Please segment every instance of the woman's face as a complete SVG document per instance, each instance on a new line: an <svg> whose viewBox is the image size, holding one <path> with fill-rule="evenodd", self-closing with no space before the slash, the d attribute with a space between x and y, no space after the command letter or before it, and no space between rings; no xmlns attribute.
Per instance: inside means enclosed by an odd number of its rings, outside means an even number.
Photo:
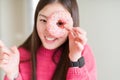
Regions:
<svg viewBox="0 0 120 80"><path fill-rule="evenodd" d="M39 13L37 19L37 30L40 40L41 38L42 44L43 46L48 49L53 49L57 48L63 44L66 40L67 39L68 31L66 31L65 35L59 38L57 38L53 36L48 32L46 24L47 24L48 15L49 17L52 13L60 10L61 12L61 10L64 11L66 11L70 16L70 14L61 4L57 3L51 3L53 4L49 4L42 9Z"/></svg>

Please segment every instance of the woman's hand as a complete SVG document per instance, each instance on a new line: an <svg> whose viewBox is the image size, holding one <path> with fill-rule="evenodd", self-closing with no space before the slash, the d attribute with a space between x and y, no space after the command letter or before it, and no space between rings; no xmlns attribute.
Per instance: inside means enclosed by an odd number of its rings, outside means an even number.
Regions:
<svg viewBox="0 0 120 80"><path fill-rule="evenodd" d="M7 76L10 80L12 79L13 80L16 76L17 74L18 76L19 70L19 52L16 46L12 47L9 49L1 42L3 41L0 41L0 68L4 70Z"/></svg>
<svg viewBox="0 0 120 80"><path fill-rule="evenodd" d="M81 56L82 50L83 52L84 47L87 42L86 32L79 27L74 27L71 29L69 29L69 35L68 33L69 37L69 51L70 49L69 57L71 61L78 61L78 60Z"/></svg>

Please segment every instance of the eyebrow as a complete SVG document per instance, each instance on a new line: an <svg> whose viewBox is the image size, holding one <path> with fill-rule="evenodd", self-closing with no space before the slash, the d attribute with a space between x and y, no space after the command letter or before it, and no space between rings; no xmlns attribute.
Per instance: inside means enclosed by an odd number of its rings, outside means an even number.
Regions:
<svg viewBox="0 0 120 80"><path fill-rule="evenodd" d="M40 14L38 15L46 18L48 17L42 14Z"/></svg>

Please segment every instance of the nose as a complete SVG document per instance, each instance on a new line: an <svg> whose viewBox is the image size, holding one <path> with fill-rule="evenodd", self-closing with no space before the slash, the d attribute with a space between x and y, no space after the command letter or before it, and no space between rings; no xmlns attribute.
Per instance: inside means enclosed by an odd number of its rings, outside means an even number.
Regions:
<svg viewBox="0 0 120 80"><path fill-rule="evenodd" d="M46 25L45 32L46 35L49 36L54 37L54 33L53 33L52 29L49 28L52 28Z"/></svg>

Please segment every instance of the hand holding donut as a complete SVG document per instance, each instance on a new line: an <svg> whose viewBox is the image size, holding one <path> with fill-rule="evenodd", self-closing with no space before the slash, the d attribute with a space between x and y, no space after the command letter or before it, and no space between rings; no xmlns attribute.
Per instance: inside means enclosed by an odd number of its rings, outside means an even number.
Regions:
<svg viewBox="0 0 120 80"><path fill-rule="evenodd" d="M70 49L69 57L71 61L78 61L78 60L81 56L82 50L83 52L84 47L87 42L86 32L79 27L74 27L70 30L69 31L69 36L68 34L69 38L69 51ZM68 29L68 28L67 27L67 29Z"/></svg>
<svg viewBox="0 0 120 80"><path fill-rule="evenodd" d="M0 42L0 68L4 70L7 76L10 80L14 80L12 79L18 74L19 70L19 52L17 48L18 47L13 46L15 47L11 47L9 50L2 42L1 40Z"/></svg>

